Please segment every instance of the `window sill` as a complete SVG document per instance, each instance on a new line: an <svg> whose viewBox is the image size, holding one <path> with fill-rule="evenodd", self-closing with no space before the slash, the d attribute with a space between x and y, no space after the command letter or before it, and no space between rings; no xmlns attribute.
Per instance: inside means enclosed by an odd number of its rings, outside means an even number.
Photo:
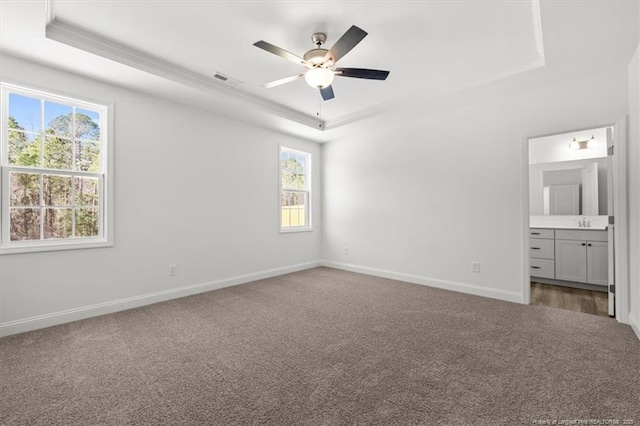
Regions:
<svg viewBox="0 0 640 426"><path fill-rule="evenodd" d="M286 229L288 228L282 229L281 227L280 232L282 234L294 233L307 232L312 232L313 230L314 229L310 227L307 227L303 228L292 228Z"/></svg>
<svg viewBox="0 0 640 426"><path fill-rule="evenodd" d="M0 255L5 255L27 253L42 252L68 250L85 249L111 247L115 244L111 242L102 239L95 240L66 242L45 243L41 242L33 243L16 243L0 246Z"/></svg>

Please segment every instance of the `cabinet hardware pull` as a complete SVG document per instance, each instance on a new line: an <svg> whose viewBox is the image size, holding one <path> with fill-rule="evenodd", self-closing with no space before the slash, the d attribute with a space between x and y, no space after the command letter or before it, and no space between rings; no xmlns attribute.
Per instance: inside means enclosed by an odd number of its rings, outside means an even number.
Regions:
<svg viewBox="0 0 640 426"><path fill-rule="evenodd" d="M588 243L588 246L590 247L593 245L590 243Z"/></svg>
<svg viewBox="0 0 640 426"><path fill-rule="evenodd" d="M538 247L531 247L531 249L536 250L540 250L540 248Z"/></svg>
<svg viewBox="0 0 640 426"><path fill-rule="evenodd" d="M585 243L581 243L582 246L585 246L587 244Z"/></svg>
<svg viewBox="0 0 640 426"><path fill-rule="evenodd" d="M540 235L540 233L538 232L532 232L531 235Z"/></svg>
<svg viewBox="0 0 640 426"><path fill-rule="evenodd" d="M540 269L540 267L538 266L531 266L531 268L536 269Z"/></svg>

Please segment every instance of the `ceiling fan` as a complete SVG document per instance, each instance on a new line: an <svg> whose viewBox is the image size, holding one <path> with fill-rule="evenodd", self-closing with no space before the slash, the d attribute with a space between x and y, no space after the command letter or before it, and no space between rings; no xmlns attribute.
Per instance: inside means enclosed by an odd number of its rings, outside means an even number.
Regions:
<svg viewBox="0 0 640 426"><path fill-rule="evenodd" d="M355 47L368 33L354 25L349 28L329 50L322 48L326 40L326 33L314 33L311 38L316 47L310 50L300 57L292 53L262 40L254 43L254 46L306 67L308 70L302 73L284 78L265 84L264 88L270 88L294 81L304 76L306 81L311 87L319 89L323 100L329 100L334 98L334 93L331 85L335 76L377 80L385 80L389 74L389 71L358 68L334 68L335 64L339 60Z"/></svg>

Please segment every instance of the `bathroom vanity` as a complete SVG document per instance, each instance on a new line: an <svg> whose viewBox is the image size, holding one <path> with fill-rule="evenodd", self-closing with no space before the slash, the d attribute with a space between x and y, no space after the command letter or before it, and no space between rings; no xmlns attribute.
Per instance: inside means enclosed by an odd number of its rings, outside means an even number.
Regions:
<svg viewBox="0 0 640 426"><path fill-rule="evenodd" d="M607 229L589 228L550 227L544 228L530 227L530 263L532 280L551 284L589 286L601 286L604 291L608 284L608 234Z"/></svg>

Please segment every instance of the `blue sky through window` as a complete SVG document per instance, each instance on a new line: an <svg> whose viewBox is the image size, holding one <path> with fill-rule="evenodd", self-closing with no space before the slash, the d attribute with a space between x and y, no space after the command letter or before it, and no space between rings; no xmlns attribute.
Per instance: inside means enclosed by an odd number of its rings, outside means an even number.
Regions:
<svg viewBox="0 0 640 426"><path fill-rule="evenodd" d="M40 102L39 100L11 93L9 96L9 106L8 113L17 121L19 126L28 131L36 132L40 132Z"/></svg>
<svg viewBox="0 0 640 426"><path fill-rule="evenodd" d="M41 132L40 126L41 118L41 104L40 100L13 93L9 93L9 100L8 115L13 117L24 130L32 132ZM44 121L45 127L58 116L66 115L72 112L72 107L54 102L45 101L44 110ZM76 112L89 116L98 126L100 123L99 113L91 110L77 108Z"/></svg>

